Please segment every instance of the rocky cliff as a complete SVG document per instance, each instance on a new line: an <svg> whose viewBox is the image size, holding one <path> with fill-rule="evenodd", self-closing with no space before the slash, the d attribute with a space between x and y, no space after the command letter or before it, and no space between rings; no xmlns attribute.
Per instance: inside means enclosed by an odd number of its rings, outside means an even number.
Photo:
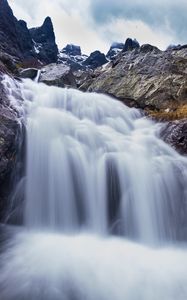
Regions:
<svg viewBox="0 0 187 300"><path fill-rule="evenodd" d="M30 65L39 60L44 64L49 63L56 62L58 50L55 41L55 37L52 23L50 17L46 18L42 26L35 29L28 29L25 21L21 20L18 21L14 16L12 11L7 1L8 0L1 0L0 3L0 50L15 57L21 61L22 63Z"/></svg>

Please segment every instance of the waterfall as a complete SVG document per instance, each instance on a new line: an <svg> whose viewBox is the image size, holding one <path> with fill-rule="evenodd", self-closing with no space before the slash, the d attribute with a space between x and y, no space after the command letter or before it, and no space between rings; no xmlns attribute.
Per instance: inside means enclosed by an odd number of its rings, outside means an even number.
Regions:
<svg viewBox="0 0 187 300"><path fill-rule="evenodd" d="M0 256L0 289L3 300L33 299L38 300L93 300L97 299L108 300L159 300L187 300L187 257L186 244L178 241L185 241L187 236L187 186L187 158L180 155L159 137L163 124L157 124L144 116L139 110L130 108L106 95L91 93L83 93L76 90L51 87L24 79L18 86L25 106L27 134L26 173L24 212L24 229L19 229L14 238L6 243L7 251Z"/></svg>
<svg viewBox="0 0 187 300"><path fill-rule="evenodd" d="M159 130L161 125L157 125L142 115L138 110L128 108L123 104L104 95L85 93L76 90L51 87L26 80L23 85L23 96L28 106L27 140L27 176L25 222L29 227L42 228L70 232L85 230L89 232L104 234L119 234L138 240L150 242L167 239L175 239L182 235L182 217L186 199L187 159L179 155L159 138Z"/></svg>

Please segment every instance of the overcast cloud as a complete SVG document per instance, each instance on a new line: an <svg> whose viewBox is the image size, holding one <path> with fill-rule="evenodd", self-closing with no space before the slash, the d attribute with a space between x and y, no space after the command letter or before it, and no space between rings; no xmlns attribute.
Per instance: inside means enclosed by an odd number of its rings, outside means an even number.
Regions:
<svg viewBox="0 0 187 300"><path fill-rule="evenodd" d="M38 26L42 23L44 18L49 15L53 21L57 42L60 49L68 43L72 43L81 45L83 52L88 53L96 49L106 52L113 41L117 41L124 42L127 37L136 38L141 44L146 43L154 44L162 49L166 48L170 44L187 43L187 20L186 16L187 10L187 0L181 0L176 1L172 0L154 0L150 1L144 0L116 0L114 1L108 0L41 0L8 0L11 6L17 19L21 18L28 22L29 27Z"/></svg>

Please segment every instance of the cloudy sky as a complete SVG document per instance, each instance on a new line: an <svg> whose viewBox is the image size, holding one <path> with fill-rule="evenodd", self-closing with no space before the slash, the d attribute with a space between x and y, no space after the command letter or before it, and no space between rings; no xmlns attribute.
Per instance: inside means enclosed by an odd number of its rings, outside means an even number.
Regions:
<svg viewBox="0 0 187 300"><path fill-rule="evenodd" d="M12 8L15 15L18 19L23 19L27 22L29 27L38 26L42 23L44 18L49 15L52 19L54 26L57 41L59 48L64 47L67 43L71 43L81 45L82 52L88 54L97 48L106 53L111 43L115 41L124 42L127 37L136 38L141 44L146 43L153 44L164 50L170 44L187 43L187 0L119 0L27 0L9 0L9 3Z"/></svg>

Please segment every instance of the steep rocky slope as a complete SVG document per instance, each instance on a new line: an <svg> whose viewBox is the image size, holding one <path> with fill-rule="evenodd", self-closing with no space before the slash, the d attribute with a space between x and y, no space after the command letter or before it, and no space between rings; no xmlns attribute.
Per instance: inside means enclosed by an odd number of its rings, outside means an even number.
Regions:
<svg viewBox="0 0 187 300"><path fill-rule="evenodd" d="M14 16L12 11L7 1L8 0L1 0L0 3L0 50L13 56L14 56L22 62L22 65L29 65L36 64L39 60L43 63L49 63L56 62L58 50L55 41L55 37L51 20L49 17L46 18L42 26L34 29L28 29L25 21L21 20L18 21Z"/></svg>
<svg viewBox="0 0 187 300"><path fill-rule="evenodd" d="M90 91L105 93L109 94L123 101L128 105L143 108L160 110L169 109L174 109L180 104L187 103L187 47L176 50L161 51L157 48L150 45L144 45L139 48L128 51L123 51L95 78L89 83L87 82L81 87Z"/></svg>

